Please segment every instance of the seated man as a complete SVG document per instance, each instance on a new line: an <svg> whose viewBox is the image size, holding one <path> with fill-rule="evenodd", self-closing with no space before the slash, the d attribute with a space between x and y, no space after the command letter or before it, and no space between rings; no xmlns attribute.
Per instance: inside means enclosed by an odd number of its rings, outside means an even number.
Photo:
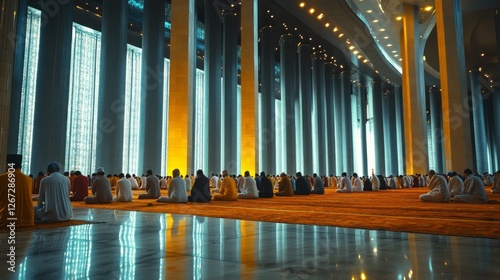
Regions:
<svg viewBox="0 0 500 280"><path fill-rule="evenodd" d="M83 201L85 197L89 196L88 195L88 190L89 182L87 177L83 175L80 171L77 171L73 173L75 176L73 180L73 196L70 197L71 201Z"/></svg>
<svg viewBox="0 0 500 280"><path fill-rule="evenodd" d="M459 195L455 195L453 200L454 202L475 203L488 203L488 198L485 189L484 184L480 177L475 176L470 169L466 169L464 172L466 179L464 183L465 190L463 194Z"/></svg>
<svg viewBox="0 0 500 280"><path fill-rule="evenodd" d="M130 182L131 188L132 190L136 190L140 188L139 187L136 179L129 174L126 174L126 177L129 182Z"/></svg>
<svg viewBox="0 0 500 280"><path fill-rule="evenodd" d="M92 192L93 196L87 196L84 200L86 204L90 204L111 203L113 198L111 190L111 181L104 177L105 172L102 166L97 169L97 175L95 179L92 184Z"/></svg>
<svg viewBox="0 0 500 280"><path fill-rule="evenodd" d="M131 202L132 200L132 193L131 182L126 178L125 177L123 173L120 173L118 176L119 179L116 184L116 195L113 199L113 201L122 202Z"/></svg>
<svg viewBox="0 0 500 280"><path fill-rule="evenodd" d="M375 175L374 170L373 168L372 170L372 190L374 191L378 191L380 186L380 181L379 177Z"/></svg>
<svg viewBox="0 0 500 280"><path fill-rule="evenodd" d="M363 183L360 178L359 178L357 173L353 173L353 182L354 182L352 190L354 192L362 192L364 188L364 187Z"/></svg>
<svg viewBox="0 0 500 280"><path fill-rule="evenodd" d="M485 186L492 186L493 184L493 179L488 172L484 172L482 176L483 182Z"/></svg>
<svg viewBox="0 0 500 280"><path fill-rule="evenodd" d="M318 177L316 173L313 174L314 182L314 189L309 192L312 194L324 194L324 184L323 180L319 177Z"/></svg>
<svg viewBox="0 0 500 280"><path fill-rule="evenodd" d="M255 199L259 197L259 192L257 188L256 182L250 175L249 171L245 171L244 177L244 181L243 185L242 192L238 194L238 198L247 199Z"/></svg>
<svg viewBox="0 0 500 280"><path fill-rule="evenodd" d="M309 195L311 191L310 179L302 176L301 172L297 172L296 175L297 179L296 180L296 190L294 191L294 195Z"/></svg>
<svg viewBox="0 0 500 280"><path fill-rule="evenodd" d="M228 176L228 172L227 170L223 170L222 175L223 173L223 178L219 192L219 193L214 194L213 198L214 200L227 201L236 201L238 197L237 198L238 191L236 187L236 182L232 177Z"/></svg>
<svg viewBox="0 0 500 280"><path fill-rule="evenodd" d="M194 184L191 190L191 195L187 197L189 202L210 202L211 200L209 181L209 179L204 175L202 170L198 170L196 173L196 179L194 180Z"/></svg>
<svg viewBox="0 0 500 280"><path fill-rule="evenodd" d="M340 181L340 189L337 189L336 192L341 193L348 193L352 192L352 185L350 181L347 177L347 173L345 172L343 172Z"/></svg>
<svg viewBox="0 0 500 280"><path fill-rule="evenodd" d="M146 194L140 194L137 199L157 199L161 196L159 184L159 179L155 176L154 176L152 171L150 168L147 172L147 177L145 181Z"/></svg>
<svg viewBox="0 0 500 280"><path fill-rule="evenodd" d="M500 170L494 174L493 180L494 182L492 190L491 188L491 193L500 193Z"/></svg>
<svg viewBox="0 0 500 280"><path fill-rule="evenodd" d="M176 203L186 203L188 200L187 194L186 183L181 177L179 177L180 173L180 169L174 169L172 172L173 179L172 179L168 188L168 196L160 196L157 200L157 202Z"/></svg>
<svg viewBox="0 0 500 280"><path fill-rule="evenodd" d="M34 226L34 212L31 198L32 190L32 183L29 177L21 172L22 159L22 155L16 154L8 154L7 157L6 173L0 175L0 225L2 229L6 229L6 225L10 222L6 218L17 218L16 223L16 227ZM11 216L9 212L9 197L11 200L14 196L15 200L15 210L13 215Z"/></svg>
<svg viewBox="0 0 500 280"><path fill-rule="evenodd" d="M436 175L435 170L431 170L428 172L430 180L428 184L428 188L430 189L430 193L420 195L420 201L425 202L447 202L450 198L450 194L446 180L442 175Z"/></svg>
<svg viewBox="0 0 500 280"><path fill-rule="evenodd" d="M187 173L184 179L186 186L186 190L187 192L191 191L192 185L192 180L190 176L189 177Z"/></svg>
<svg viewBox="0 0 500 280"><path fill-rule="evenodd" d="M450 191L450 196L453 197L456 195L459 195L463 193L464 191L464 183L460 176L455 172L449 172L448 174L449 180L448 187Z"/></svg>
<svg viewBox="0 0 500 280"><path fill-rule="evenodd" d="M266 172L261 172L260 175L259 194L259 198L271 198L274 196L272 183L271 182L267 177L265 173Z"/></svg>
<svg viewBox="0 0 500 280"><path fill-rule="evenodd" d="M279 191L274 194L277 196L293 196L294 192L293 191L291 182L289 178L285 173L281 173L280 178L281 176L281 178L278 183L279 185L278 190Z"/></svg>
<svg viewBox="0 0 500 280"><path fill-rule="evenodd" d="M35 206L35 221L51 222L68 221L72 216L72 205L70 199L70 180L59 172L59 165L53 161L47 168L47 176L41 181L40 186L39 197L37 206Z"/></svg>

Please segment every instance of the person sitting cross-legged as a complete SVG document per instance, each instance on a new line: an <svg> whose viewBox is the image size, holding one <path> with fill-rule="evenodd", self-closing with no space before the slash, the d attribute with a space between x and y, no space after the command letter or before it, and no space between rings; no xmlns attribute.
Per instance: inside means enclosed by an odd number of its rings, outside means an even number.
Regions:
<svg viewBox="0 0 500 280"><path fill-rule="evenodd" d="M180 173L179 169L174 169L172 172L173 179L172 179L168 188L168 196L160 196L157 200L157 202L176 203L184 203L188 201L186 185L186 181L180 177Z"/></svg>
<svg viewBox="0 0 500 280"><path fill-rule="evenodd" d="M419 196L420 201L425 202L447 202L450 198L450 193L446 179L442 175L437 175L433 169L428 172L430 179L428 183L428 188L431 190L427 194L423 194Z"/></svg>

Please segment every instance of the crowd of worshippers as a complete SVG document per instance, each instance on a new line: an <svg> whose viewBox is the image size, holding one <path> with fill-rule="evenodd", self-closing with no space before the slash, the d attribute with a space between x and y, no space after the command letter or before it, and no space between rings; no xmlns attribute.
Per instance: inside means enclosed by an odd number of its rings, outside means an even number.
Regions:
<svg viewBox="0 0 500 280"><path fill-rule="evenodd" d="M293 175L282 173L278 175L268 175L264 172L251 176L249 171L237 176L228 174L228 170L223 170L221 174L212 174L209 179L200 169L194 174L182 176L179 169L174 169L171 176L156 176L151 169L140 176L125 174L106 174L103 167L97 168L94 174L85 176L79 171L61 173L59 163L50 162L45 173L40 171L35 179L20 172L23 156L11 153L7 158L7 173L0 175L0 224L6 224L8 215L8 187L10 178L15 177L16 207L15 215L19 225L33 225L33 221L49 222L70 220L72 213L71 201L83 201L88 204L119 202L130 202L133 198L132 190L144 190L144 193L138 195L137 199L154 199L158 202L173 203L200 202L208 202L212 200L233 201L240 199L272 198L276 196L311 195L325 193L325 188L333 188L338 193L346 193L403 188L428 187L430 191L419 196L422 202L443 202L488 203L485 186L492 186L491 193L500 193L500 170L493 175L485 173L481 176L473 173L470 169L466 169L461 176L455 172L441 175L432 170L425 174L390 176L375 175L372 169L372 176L359 176L354 172L351 177L345 172L340 176L302 175L300 171ZM161 189L168 189L167 196L161 196ZM33 201L37 201L37 205L33 207Z"/></svg>

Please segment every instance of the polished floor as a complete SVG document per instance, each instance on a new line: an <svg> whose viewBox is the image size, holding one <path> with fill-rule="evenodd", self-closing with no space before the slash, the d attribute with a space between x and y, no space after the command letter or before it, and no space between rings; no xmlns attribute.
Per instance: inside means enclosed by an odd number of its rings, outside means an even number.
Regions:
<svg viewBox="0 0 500 280"><path fill-rule="evenodd" d="M500 279L500 239L472 238L405 233L371 230L258 222L164 214L92 209L74 209L74 218L105 223L99 223L32 231L20 231L16 233L16 273L9 272L4 261L0 266L4 271L0 273L0 279L184 279ZM7 233L1 232L2 261L5 257Z"/></svg>

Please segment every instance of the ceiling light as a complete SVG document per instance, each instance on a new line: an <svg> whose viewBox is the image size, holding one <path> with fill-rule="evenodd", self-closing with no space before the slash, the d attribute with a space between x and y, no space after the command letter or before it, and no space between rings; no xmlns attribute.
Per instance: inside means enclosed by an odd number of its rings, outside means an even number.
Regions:
<svg viewBox="0 0 500 280"><path fill-rule="evenodd" d="M400 55L395 54L394 57L398 57Z"/></svg>
<svg viewBox="0 0 500 280"><path fill-rule="evenodd" d="M384 32L385 30L386 29L382 28L378 30L381 32Z"/></svg>
<svg viewBox="0 0 500 280"><path fill-rule="evenodd" d="M423 58L423 61L426 61L426 56L424 54Z"/></svg>
<svg viewBox="0 0 500 280"><path fill-rule="evenodd" d="M384 39L389 39L389 37L387 36L385 36Z"/></svg>
<svg viewBox="0 0 500 280"><path fill-rule="evenodd" d="M298 5L302 8L306 5L304 4L306 3L302 2Z"/></svg>
<svg viewBox="0 0 500 280"><path fill-rule="evenodd" d="M397 51L395 50L393 50L392 53L397 53Z"/></svg>
<svg viewBox="0 0 500 280"><path fill-rule="evenodd" d="M392 47L392 44L387 44L387 47Z"/></svg>
<svg viewBox="0 0 500 280"><path fill-rule="evenodd" d="M362 58L362 55L358 55L357 57L358 59Z"/></svg>
<svg viewBox="0 0 500 280"><path fill-rule="evenodd" d="M397 16L396 19L397 21L401 21L402 20L402 16Z"/></svg>
<svg viewBox="0 0 500 280"><path fill-rule="evenodd" d="M344 35L342 32L340 35L339 33L339 38L343 37Z"/></svg>
<svg viewBox="0 0 500 280"><path fill-rule="evenodd" d="M318 19L322 19L324 15L323 13L319 14L317 17Z"/></svg>
<svg viewBox="0 0 500 280"><path fill-rule="evenodd" d="M428 12L432 10L434 8L431 6L427 6L423 9Z"/></svg>
<svg viewBox="0 0 500 280"><path fill-rule="evenodd" d="M350 50L354 49L355 47L354 46L350 46L349 49Z"/></svg>
<svg viewBox="0 0 500 280"><path fill-rule="evenodd" d="M275 16L272 15L269 17L273 18Z"/></svg>
<svg viewBox="0 0 500 280"><path fill-rule="evenodd" d="M310 14L313 14L315 11L314 7L313 9L312 7L309 11Z"/></svg>
<svg viewBox="0 0 500 280"><path fill-rule="evenodd" d="M484 57L486 55L483 53L482 52L481 57Z"/></svg>
<svg viewBox="0 0 500 280"><path fill-rule="evenodd" d="M338 27L334 27L333 32L337 32L338 31Z"/></svg>
<svg viewBox="0 0 500 280"><path fill-rule="evenodd" d="M267 10L267 13L270 13L270 10Z"/></svg>
<svg viewBox="0 0 500 280"><path fill-rule="evenodd" d="M354 52L353 50L353 54L356 55L359 53L356 49Z"/></svg>
<svg viewBox="0 0 500 280"><path fill-rule="evenodd" d="M380 22L378 21L380 20L376 19L372 21L374 22L372 23L375 23Z"/></svg>
<svg viewBox="0 0 500 280"><path fill-rule="evenodd" d="M330 23L325 23L325 27L329 27L330 25Z"/></svg>
<svg viewBox="0 0 500 280"><path fill-rule="evenodd" d="M369 13L372 13L372 10L368 10L365 12Z"/></svg>
<svg viewBox="0 0 500 280"><path fill-rule="evenodd" d="M369 60L365 59L364 58L363 63L367 63L368 61Z"/></svg>

